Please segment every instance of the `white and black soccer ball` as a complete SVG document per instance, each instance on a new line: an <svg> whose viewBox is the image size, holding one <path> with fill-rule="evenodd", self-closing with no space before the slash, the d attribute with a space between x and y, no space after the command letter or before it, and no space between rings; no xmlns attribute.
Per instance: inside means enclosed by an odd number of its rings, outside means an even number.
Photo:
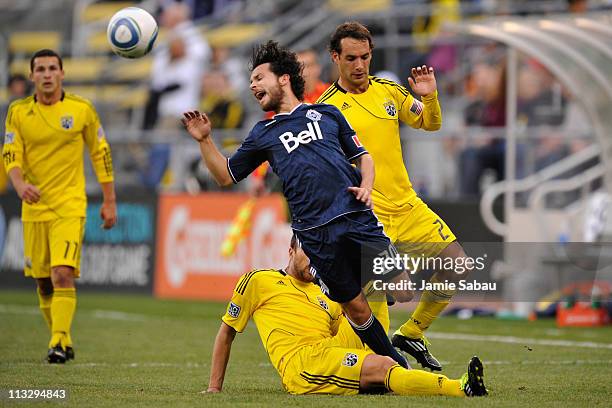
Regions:
<svg viewBox="0 0 612 408"><path fill-rule="evenodd" d="M158 26L153 16L143 9L135 7L127 7L114 14L110 20L107 30L107 37L112 50L116 54L125 58L139 58L150 52L158 35Z"/></svg>

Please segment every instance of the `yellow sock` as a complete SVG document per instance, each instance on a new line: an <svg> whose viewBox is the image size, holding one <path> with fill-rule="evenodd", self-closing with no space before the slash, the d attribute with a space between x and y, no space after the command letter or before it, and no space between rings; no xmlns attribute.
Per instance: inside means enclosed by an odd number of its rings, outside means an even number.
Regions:
<svg viewBox="0 0 612 408"><path fill-rule="evenodd" d="M39 307L42 313L44 319L50 331L52 329L51 306L53 296L53 292L50 294L42 295L40 288L37 288L37 292L39 300Z"/></svg>
<svg viewBox="0 0 612 408"><path fill-rule="evenodd" d="M424 290L418 304L410 319L398 329L400 333L409 338L421 338L425 331L448 305L455 291L431 290ZM431 278L430 282L434 283L439 282L435 275Z"/></svg>
<svg viewBox="0 0 612 408"><path fill-rule="evenodd" d="M66 334L70 332L70 328L76 307L76 292L75 288L55 288L53 298L51 305L52 329L52 336L48 347L53 347L59 343L64 347L66 342L65 340Z"/></svg>
<svg viewBox="0 0 612 408"><path fill-rule="evenodd" d="M452 380L441 374L436 374L414 369L406 369L396 364L389 369L385 378L385 387L389 390L397 394L406 396L413 395L423 395L466 396L461 388L461 384L459 380Z"/></svg>

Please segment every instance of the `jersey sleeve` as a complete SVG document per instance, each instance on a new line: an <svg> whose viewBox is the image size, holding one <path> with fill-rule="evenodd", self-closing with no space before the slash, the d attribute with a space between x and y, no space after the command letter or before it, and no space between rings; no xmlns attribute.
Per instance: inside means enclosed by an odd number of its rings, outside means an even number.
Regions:
<svg viewBox="0 0 612 408"><path fill-rule="evenodd" d="M23 162L24 143L19 130L19 126L17 116L13 107L10 107L6 119L5 128L4 143L2 153L3 163L7 174L13 168L17 167L22 168Z"/></svg>
<svg viewBox="0 0 612 408"><path fill-rule="evenodd" d="M434 94L422 97L420 101L412 96L405 87L398 85L395 90L397 99L399 99L398 104L400 106L399 113L400 120L405 123L414 128L428 130L436 130L440 129L442 121L441 109L439 104L437 90Z"/></svg>
<svg viewBox="0 0 612 408"><path fill-rule="evenodd" d="M226 312L222 318L222 321L233 328L238 332L242 332L245 328L248 322L259 305L259 300L257 286L257 279L254 270L242 276L239 280L234 290L231 300L227 307Z"/></svg>
<svg viewBox="0 0 612 408"><path fill-rule="evenodd" d="M228 159L227 163L228 169L234 183L237 183L249 175L261 164L267 160L265 152L260 150L255 142L254 131L251 131L243 143L233 155Z"/></svg>
<svg viewBox="0 0 612 408"><path fill-rule="evenodd" d="M349 161L353 161L360 156L367 153L367 152L359 140L357 134L346 119L336 107L332 107L333 111L339 127L339 135L338 135L341 147L346 156Z"/></svg>
<svg viewBox="0 0 612 408"><path fill-rule="evenodd" d="M89 107L87 115L88 117L87 123L84 129L84 136L85 142L88 148L93 167L99 182L102 183L112 182L114 178L111 152L110 147L106 139L104 131L97 114L93 107Z"/></svg>

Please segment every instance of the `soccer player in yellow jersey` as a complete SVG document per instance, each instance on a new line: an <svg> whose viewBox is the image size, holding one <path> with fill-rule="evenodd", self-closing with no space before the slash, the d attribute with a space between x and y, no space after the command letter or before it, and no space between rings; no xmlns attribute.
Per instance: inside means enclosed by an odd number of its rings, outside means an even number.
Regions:
<svg viewBox="0 0 612 408"><path fill-rule="evenodd" d="M242 332L250 319L254 320L263 344L273 365L280 376L285 390L293 394L327 394L352 395L374 388L382 388L403 395L481 396L488 394L483 379L483 367L478 357L473 357L468 366L468 372L459 380L452 380L443 375L403 368L390 357L375 354L365 347L342 314L342 307L322 294L320 288L313 283L309 260L293 236L289 250L289 264L284 270L254 270L242 276L237 284L214 343L208 392L221 392L232 345L237 332Z"/></svg>
<svg viewBox="0 0 612 408"><path fill-rule="evenodd" d="M442 118L433 68L424 66L412 69L412 76L408 81L412 89L422 100L413 97L407 89L391 81L368 75L373 47L372 36L366 27L357 22L347 22L337 27L331 38L329 49L333 62L338 66L339 78L316 102L333 104L340 109L358 135L359 139L374 159L375 173L372 195L373 208L385 231L400 252L419 257L435 257L450 258L465 257L465 253L451 230L417 195L412 187L403 159L399 131L399 121L404 122L412 127L432 131L441 128ZM392 341L395 346L415 357L422 366L435 370L441 370L441 365L430 353L424 338L424 332L449 303L454 291L436 290L425 290L411 318L395 332ZM460 277L451 270L439 270L432 276L431 282L457 281Z"/></svg>
<svg viewBox="0 0 612 408"><path fill-rule="evenodd" d="M101 209L102 226L106 229L112 228L117 219L111 153L95 109L89 101L63 91L62 86L64 75L61 57L54 51L45 49L35 53L30 62L30 77L35 87L35 95L12 102L8 111L2 158L11 181L22 202L22 216L24 239L25 275L36 279L40 308L51 332L47 357L50 363L62 363L75 357L70 330L76 305L75 278L79 278L79 267L86 212L86 201L83 156L84 145L87 145L95 172L102 188L104 199Z"/></svg>

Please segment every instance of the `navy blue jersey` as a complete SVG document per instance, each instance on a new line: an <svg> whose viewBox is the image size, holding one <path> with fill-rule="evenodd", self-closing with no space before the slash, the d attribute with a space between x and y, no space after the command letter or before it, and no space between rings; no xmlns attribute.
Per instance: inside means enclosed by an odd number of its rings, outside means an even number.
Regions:
<svg viewBox="0 0 612 408"><path fill-rule="evenodd" d="M303 230L322 225L343 214L367 210L366 205L356 199L352 193L347 190L349 186L359 186L361 182L361 174L350 162L367 152L360 143L351 127L337 108L326 104L301 104L291 112L278 114L272 119L258 122L234 155L228 159L228 169L235 183L246 177L262 163L268 160L274 172L281 178L283 191L292 213L292 227L297 230Z"/></svg>

